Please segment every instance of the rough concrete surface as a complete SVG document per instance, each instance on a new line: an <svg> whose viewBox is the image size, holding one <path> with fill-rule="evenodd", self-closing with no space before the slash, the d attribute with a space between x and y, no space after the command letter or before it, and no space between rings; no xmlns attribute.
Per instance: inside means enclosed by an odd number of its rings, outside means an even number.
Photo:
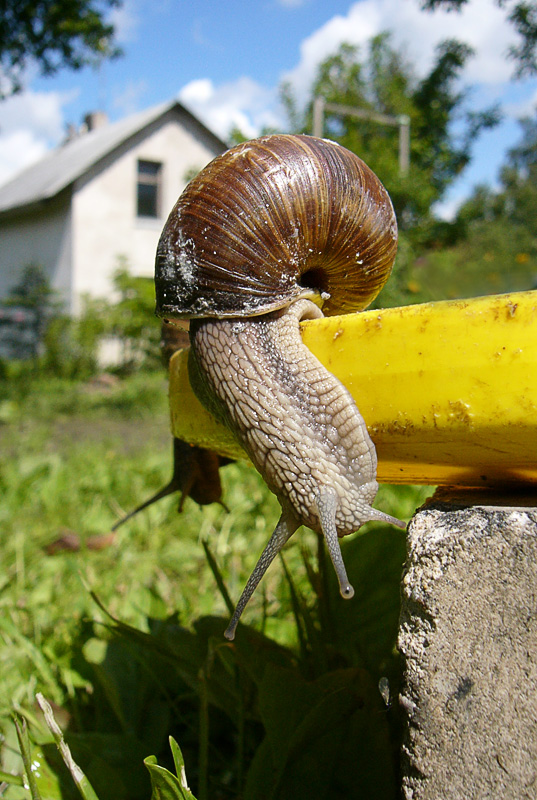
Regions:
<svg viewBox="0 0 537 800"><path fill-rule="evenodd" d="M409 553L404 575L399 647L405 658L405 677L400 699L406 718L406 731L403 749L403 797L408 800L521 800L537 798L537 507L500 507L443 502L434 501L416 514L409 528Z"/></svg>

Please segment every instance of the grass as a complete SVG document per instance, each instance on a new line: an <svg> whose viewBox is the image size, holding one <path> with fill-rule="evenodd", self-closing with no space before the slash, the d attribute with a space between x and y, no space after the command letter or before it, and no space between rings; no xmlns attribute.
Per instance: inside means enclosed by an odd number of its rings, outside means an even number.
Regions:
<svg viewBox="0 0 537 800"><path fill-rule="evenodd" d="M185 619L211 611L224 611L223 603L215 602L212 577L205 568L205 558L199 540L209 538L217 558L226 558L233 548L230 570L235 573L242 553L251 546L249 527L253 517L254 533L262 542L274 516L273 503L252 469L230 466L224 479L229 486L226 499L233 511L228 515L218 505L203 510L188 500L183 515L176 515L177 498L163 500L120 529L113 544L95 552L86 548L92 537L106 534L118 517L165 483L171 471L171 443L168 430L165 383L160 376L145 376L140 404L133 402L138 386L131 381L108 392L58 383L43 393L40 386L22 400L20 419L1 432L3 452L9 454L0 470L0 485L3 496L0 517L3 534L3 569L1 603L12 607L16 626L41 642L50 632L96 610L81 578L94 588L111 612L133 623L148 614L157 599L168 612L177 611ZM53 542L69 534L76 535L81 545L77 552L62 551L51 557L45 551ZM232 528L244 531L231 541ZM245 472L244 482L236 476Z"/></svg>
<svg viewBox="0 0 537 800"><path fill-rule="evenodd" d="M404 540L398 532L376 528L346 545L350 573L356 573L357 599L342 609L331 573L316 562L317 536L304 529L285 550L286 577L281 564L274 564L244 615L244 631L232 647L221 638L229 614L206 558L202 542L207 541L232 599L236 600L278 517L278 505L255 471L246 464L230 464L222 472L226 510L217 504L201 508L187 499L182 515L177 515L177 497L166 498L109 535L116 519L166 483L171 473L171 442L168 431L166 382L160 373L146 373L121 381L79 384L39 377L4 386L0 395L0 446L4 455L0 468L0 558L0 692L1 770L20 773L21 765L12 717L14 709L29 721L34 744L43 750L42 772L43 798L71 798L73 790L51 748L51 740L34 701L40 691L55 707L73 750L102 800L149 797L149 779L144 777L142 760L152 752L169 763L167 736L173 732L182 748L200 798L256 796L256 787L269 780L262 769L271 761L264 749L268 735L281 723L274 696L283 668L296 689L298 721L309 707L324 703L327 675L345 667L345 681L370 686L385 672L397 670L393 648L398 605L398 579L404 554ZM424 489L382 487L378 506L407 519L428 493ZM277 774L282 797L299 797L288 765ZM13 800L29 796L24 788L11 784L2 795ZM266 686L268 664L273 690ZM312 735L304 717L301 730ZM318 581L326 578L327 593Z"/></svg>

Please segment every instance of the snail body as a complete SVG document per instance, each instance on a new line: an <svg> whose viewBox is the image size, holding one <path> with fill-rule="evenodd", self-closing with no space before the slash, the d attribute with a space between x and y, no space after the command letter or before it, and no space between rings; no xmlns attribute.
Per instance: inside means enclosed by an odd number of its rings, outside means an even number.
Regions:
<svg viewBox="0 0 537 800"><path fill-rule="evenodd" d="M375 450L363 420L349 392L302 344L299 326L301 320L362 309L375 297L390 273L396 250L396 223L389 197L375 175L353 154L334 143L310 137L281 135L261 138L238 146L217 158L191 182L172 211L159 242L156 265L157 313L167 319L191 317L191 352L189 364L192 386L203 404L234 433L282 506L282 515L245 588L225 635L232 640L241 613L272 560L301 523L324 535L344 598L353 596L341 555L338 538L355 531L365 522L373 519L405 524L371 507L377 491Z"/></svg>

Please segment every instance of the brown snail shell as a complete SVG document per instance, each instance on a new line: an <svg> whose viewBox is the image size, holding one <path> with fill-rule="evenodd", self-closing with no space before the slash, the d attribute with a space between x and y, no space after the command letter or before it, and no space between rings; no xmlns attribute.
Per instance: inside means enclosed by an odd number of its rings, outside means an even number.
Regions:
<svg viewBox="0 0 537 800"><path fill-rule="evenodd" d="M259 315L285 307L295 299L317 295L325 315L349 313L365 308L379 292L390 274L397 249L397 225L391 201L381 182L359 157L334 142L303 135L273 135L240 144L215 159L189 184L171 212L159 242L156 261L157 314L162 317L230 317Z"/></svg>

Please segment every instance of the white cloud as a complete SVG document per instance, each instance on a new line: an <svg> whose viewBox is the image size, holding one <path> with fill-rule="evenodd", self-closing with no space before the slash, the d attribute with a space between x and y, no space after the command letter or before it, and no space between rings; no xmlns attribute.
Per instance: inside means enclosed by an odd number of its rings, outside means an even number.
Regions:
<svg viewBox="0 0 537 800"><path fill-rule="evenodd" d="M347 16L337 15L332 18L301 43L300 50L300 61L294 69L284 75L284 79L291 83L299 100L304 100L308 92L318 65L344 42L359 45L363 44L374 35L383 29L380 20L379 10L384 1L366 0L352 6Z"/></svg>
<svg viewBox="0 0 537 800"><path fill-rule="evenodd" d="M34 136L30 130L21 129L7 134L0 135L0 184L4 183L11 178L13 174L35 162L44 156L48 149L46 143Z"/></svg>
<svg viewBox="0 0 537 800"><path fill-rule="evenodd" d="M346 15L335 15L301 42L300 57L294 69L282 74L281 78L291 83L299 104L307 100L318 65L345 41L363 48L374 35L387 30L391 31L394 46L401 48L419 75L425 75L433 65L436 45L449 38L461 40L473 47L476 55L469 60L461 77L464 84L476 86L487 93L482 105L501 99L513 67L504 56L514 36L511 26L505 22L505 13L491 0L472 0L461 13L441 11L429 14L421 11L418 0L360 0L351 5ZM238 126L246 136L256 136L264 125L283 129L287 121L279 104L277 86L269 89L245 76L234 81L218 86L209 77L192 81L179 92L179 98L224 139L233 126ZM278 0L286 5L297 0Z"/></svg>
<svg viewBox="0 0 537 800"><path fill-rule="evenodd" d="M125 0L121 6L112 9L109 14L107 20L114 26L115 32L115 38L118 45L124 46L137 40L140 22L137 5L137 0Z"/></svg>
<svg viewBox="0 0 537 800"><path fill-rule="evenodd" d="M206 79L197 79L190 82L181 89L179 96L183 102L200 106L209 103L215 92L214 84L210 79L204 78Z"/></svg>
<svg viewBox="0 0 537 800"><path fill-rule="evenodd" d="M46 92L34 92L30 90L0 102L0 182L3 183L18 171L39 159L52 147L60 142L65 132L64 123L63 106L74 98L73 93Z"/></svg>
<svg viewBox="0 0 537 800"><path fill-rule="evenodd" d="M506 58L507 49L514 40L513 28L506 21L506 13L490 0L474 0L463 7L462 13L450 12L443 10L432 13L421 12L416 1L398 3L394 0L383 0L389 14L388 19L392 18L396 41L407 46L410 56L416 63L420 71L426 71L431 65L435 46L441 41L452 38L469 44L475 51L475 56L468 61L464 75L465 79L471 83L488 84L500 84L509 80L513 68Z"/></svg>
<svg viewBox="0 0 537 800"><path fill-rule="evenodd" d="M476 52L475 57L469 60L464 75L465 82L484 84L501 84L509 79L512 67L504 56L514 37L512 27L505 21L505 13L490 0L473 0L459 13L440 11L428 14L421 11L417 0L361 0L352 5L346 15L336 15L303 41L300 50L300 60L296 67L284 76L292 84L299 99L304 99L310 87L318 64L335 50L343 41L363 47L372 36L386 30L391 31L393 43L403 49L419 74L425 74L432 64L436 45L445 39L456 38L470 45Z"/></svg>
<svg viewBox="0 0 537 800"><path fill-rule="evenodd" d="M268 89L250 78L242 77L235 81L216 86L213 81L207 78L192 81L182 88L178 96L179 100L197 115L216 133L225 139L234 125L249 137L255 137L263 126L281 126L282 121L278 111L277 89Z"/></svg>

